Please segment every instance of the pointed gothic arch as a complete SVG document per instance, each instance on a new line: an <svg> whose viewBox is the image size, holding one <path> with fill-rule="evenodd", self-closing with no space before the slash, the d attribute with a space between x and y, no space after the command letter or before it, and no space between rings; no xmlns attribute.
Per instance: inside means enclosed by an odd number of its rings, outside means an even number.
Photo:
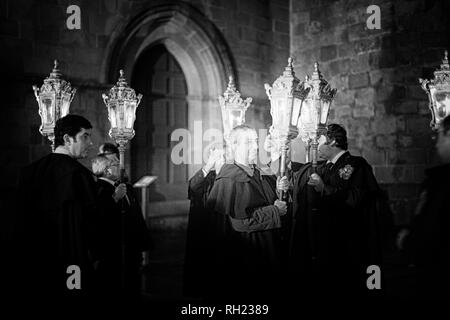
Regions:
<svg viewBox="0 0 450 320"><path fill-rule="evenodd" d="M222 128L221 116L217 98L226 90L228 76L232 75L238 84L237 75L229 48L218 28L204 15L189 4L168 2L150 7L140 13L122 25L117 27L110 41L107 52L107 59L103 62L104 82L116 83L119 69L124 69L127 79L132 79L135 66L140 56L147 50L153 46L163 44L179 64L185 76L187 88L187 127L190 132L194 133L194 122L202 121L203 131L212 128ZM202 154L202 144L192 143L192 154ZM188 166L189 177L202 165L198 163ZM130 164L128 159L126 166L130 169Z"/></svg>

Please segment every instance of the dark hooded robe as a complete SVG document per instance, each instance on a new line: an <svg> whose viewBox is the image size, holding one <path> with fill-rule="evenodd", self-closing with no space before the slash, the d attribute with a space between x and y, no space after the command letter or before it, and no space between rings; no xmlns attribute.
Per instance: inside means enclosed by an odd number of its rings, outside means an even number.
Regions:
<svg viewBox="0 0 450 320"><path fill-rule="evenodd" d="M98 261L100 225L100 221L96 208L96 192L95 179L92 173L76 160L67 155L52 153L24 168L21 172L18 190L19 207L16 213L13 236L14 290L19 297L26 295L36 301L40 300L56 302L61 300L73 302L86 301L92 292L94 264ZM70 275L75 275L74 271L67 272L69 266L76 266L80 269L81 290L69 289L66 283Z"/></svg>
<svg viewBox="0 0 450 320"><path fill-rule="evenodd" d="M347 294L355 295L367 292L366 281L369 276L366 272L368 266L381 263L380 229L381 227L377 209L377 198L380 191L370 165L361 157L352 156L349 152L345 152L330 169L324 161L318 165L316 173L321 177L326 186L321 194L307 184L309 177L313 173L311 163L307 164L294 174L293 185L293 210L294 218L289 251L289 260L291 277L293 285L303 291L322 296L330 296L341 297Z"/></svg>
<svg viewBox="0 0 450 320"><path fill-rule="evenodd" d="M209 221L210 217L206 208L206 204L207 198L216 178L216 171L210 171L205 177L202 169L200 170L189 180L188 196L190 200L190 208L187 229L183 279L183 292L185 296L199 298L204 298L208 293L208 286L214 274L210 266L210 261L206 252L212 249L209 238L210 230Z"/></svg>
<svg viewBox="0 0 450 320"><path fill-rule="evenodd" d="M410 234L405 238L404 247L411 261L415 266L417 277L417 297L424 298L433 298L448 299L450 296L449 290L450 284L448 273L450 266L450 240L449 233L450 223L449 206L447 201L450 199L450 164L445 164L427 170L425 179L421 187L421 196L414 216L410 228Z"/></svg>
<svg viewBox="0 0 450 320"><path fill-rule="evenodd" d="M98 209L102 220L104 224L104 232L101 238L101 248L98 267L96 273L99 280L99 291L105 298L114 299L119 299L122 295L128 299L139 298L141 291L141 280L140 269L142 262L142 253L149 249L150 239L148 230L139 205L134 195L133 189L131 185L127 184L127 191L126 196L116 203L112 197L115 191L115 186L109 182L99 178L97 182L98 190L97 196L98 200Z"/></svg>
<svg viewBox="0 0 450 320"><path fill-rule="evenodd" d="M211 266L217 275L212 296L225 297L244 297L248 300L255 297L267 298L279 295L279 287L282 282L280 278L280 231L281 223L279 211L273 204L277 197L275 191L276 180L274 176L260 175L260 170L255 167L253 170L247 167L234 164L225 164L217 177L207 200L207 206L211 219L211 243L213 248L210 252Z"/></svg>

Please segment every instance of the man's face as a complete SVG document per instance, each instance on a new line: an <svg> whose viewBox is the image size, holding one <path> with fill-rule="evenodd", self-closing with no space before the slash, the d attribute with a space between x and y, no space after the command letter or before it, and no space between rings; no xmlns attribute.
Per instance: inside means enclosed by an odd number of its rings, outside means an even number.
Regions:
<svg viewBox="0 0 450 320"><path fill-rule="evenodd" d="M324 135L322 135L319 139L318 154L319 158L323 159L324 160L331 160L332 152L332 145L331 147L332 141L328 140L330 139Z"/></svg>
<svg viewBox="0 0 450 320"><path fill-rule="evenodd" d="M252 130L247 131L243 131L239 136L236 143L235 150L236 157L242 161L247 158L248 164L252 164L256 163L258 152L258 140L256 132Z"/></svg>
<svg viewBox="0 0 450 320"><path fill-rule="evenodd" d="M118 160L116 159L112 159L106 169L107 172L106 173L107 178L108 178L114 181L118 180L120 175L120 164Z"/></svg>
<svg viewBox="0 0 450 320"><path fill-rule="evenodd" d="M86 129L82 128L81 131L76 134L75 138L68 136L69 142L66 141L66 145L69 149L69 153L73 158L78 159L87 158L89 151L93 144L91 138L91 129Z"/></svg>
<svg viewBox="0 0 450 320"><path fill-rule="evenodd" d="M448 131L445 135L442 129L440 129L437 140L436 147L438 154L442 160L443 162L448 163L450 162L450 131Z"/></svg>

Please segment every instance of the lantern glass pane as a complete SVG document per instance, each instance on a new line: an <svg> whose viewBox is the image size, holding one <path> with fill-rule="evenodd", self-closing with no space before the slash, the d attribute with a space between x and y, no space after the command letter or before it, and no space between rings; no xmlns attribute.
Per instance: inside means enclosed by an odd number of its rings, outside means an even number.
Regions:
<svg viewBox="0 0 450 320"><path fill-rule="evenodd" d="M109 104L108 114L109 112L109 120L111 124L111 128L117 128L118 126L117 111L117 107L115 104L111 104L110 106Z"/></svg>
<svg viewBox="0 0 450 320"><path fill-rule="evenodd" d="M136 107L134 103L130 102L126 102L125 105L125 111L124 109L125 115L125 127L128 129L133 129L133 127L135 119L135 111Z"/></svg>
<svg viewBox="0 0 450 320"><path fill-rule="evenodd" d="M311 100L305 100L301 109L300 120L300 124L308 124L312 122L311 107Z"/></svg>
<svg viewBox="0 0 450 320"><path fill-rule="evenodd" d="M280 129L285 129L289 123L289 119L287 118L286 101L286 100L281 98L276 100L276 104L277 108L276 109L276 122L274 121L276 124L276 128Z"/></svg>
<svg viewBox="0 0 450 320"><path fill-rule="evenodd" d="M446 115L450 115L450 91L435 91L433 95L433 99L435 102L436 114L436 118L440 120L446 117Z"/></svg>
<svg viewBox="0 0 450 320"><path fill-rule="evenodd" d="M47 125L51 125L53 121L54 113L54 106L55 102L53 98L47 97L42 97L41 100L42 109L41 107L42 117L42 121L44 126Z"/></svg>
<svg viewBox="0 0 450 320"><path fill-rule="evenodd" d="M297 98L294 98L294 101L292 113L291 125L296 126L297 126L300 114L300 112L302 104L302 100Z"/></svg>
<svg viewBox="0 0 450 320"><path fill-rule="evenodd" d="M330 102L322 101L322 105L320 117L320 123L322 124L326 124L329 110L330 104Z"/></svg>
<svg viewBox="0 0 450 320"><path fill-rule="evenodd" d="M70 105L70 101L68 97L64 97L62 101L60 111L61 109L61 114L60 116L62 117L66 116L69 112Z"/></svg>
<svg viewBox="0 0 450 320"><path fill-rule="evenodd" d="M320 100L313 100L312 117L312 121L316 127L318 125L320 120L321 102Z"/></svg>
<svg viewBox="0 0 450 320"><path fill-rule="evenodd" d="M230 113L230 125L231 123L230 129L231 129L241 124L240 122L241 116L241 111L239 110L232 110Z"/></svg>

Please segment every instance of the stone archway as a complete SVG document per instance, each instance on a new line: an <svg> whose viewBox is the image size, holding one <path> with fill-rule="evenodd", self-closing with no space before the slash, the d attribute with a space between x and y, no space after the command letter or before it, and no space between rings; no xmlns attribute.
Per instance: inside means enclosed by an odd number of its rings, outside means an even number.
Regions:
<svg viewBox="0 0 450 320"><path fill-rule="evenodd" d="M191 135L191 158L194 162L188 166L188 175L190 176L201 167L203 146L201 133L210 128L222 128L221 117L217 97L225 91L229 74L233 75L237 82L236 74L232 58L227 45L219 31L203 14L188 4L178 3L169 3L151 7L132 19L117 33L108 55L104 68L107 80L112 83L116 81L119 68L124 70L128 79L132 79L135 65L142 53L153 46L162 44L176 60L181 68L186 80L187 90L187 127ZM202 132L197 132L200 124L196 121L201 121ZM130 168L129 156L126 167ZM194 135L194 127L197 131Z"/></svg>

